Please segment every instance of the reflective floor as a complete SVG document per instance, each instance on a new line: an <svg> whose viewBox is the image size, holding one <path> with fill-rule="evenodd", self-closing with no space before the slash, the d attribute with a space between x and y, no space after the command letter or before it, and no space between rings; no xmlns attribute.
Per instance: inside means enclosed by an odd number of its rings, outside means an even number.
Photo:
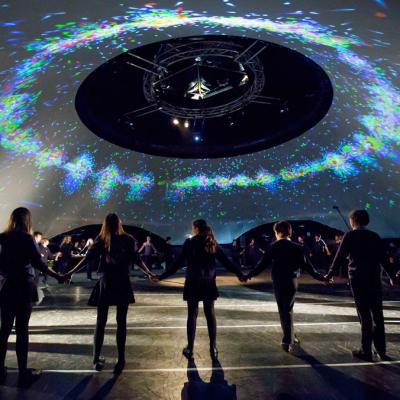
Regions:
<svg viewBox="0 0 400 400"><path fill-rule="evenodd" d="M127 360L126 370L119 378L113 379L112 370L116 358L115 335L115 309L111 309L103 353L107 362L105 371L98 373L91 370L92 337L97 311L86 305L92 284L79 275L71 286L51 284L44 292L44 300L35 309L31 319L29 365L44 370L43 377L28 389L18 388L15 352L15 336L11 337L7 359L9 373L5 385L0 387L0 399L152 399L216 399L220 400L249 399L309 400L320 399L400 399L400 323L400 290L386 290L384 303L389 354L394 357L396 361L374 364L353 360L350 351L359 346L360 328L353 302L345 282L338 282L330 287L326 287L306 277L302 278L295 308L295 325L302 344L295 354L284 353L280 347L280 328L276 305L272 293L269 276L264 275L248 284L239 284L232 276L222 276L219 280L220 297L217 303L219 361L213 363L208 353L207 331L204 316L200 312L194 362L190 363L180 354L185 342L186 303L182 300L182 277L175 277L159 286L139 277L132 278L137 302L131 306L128 317Z"/></svg>

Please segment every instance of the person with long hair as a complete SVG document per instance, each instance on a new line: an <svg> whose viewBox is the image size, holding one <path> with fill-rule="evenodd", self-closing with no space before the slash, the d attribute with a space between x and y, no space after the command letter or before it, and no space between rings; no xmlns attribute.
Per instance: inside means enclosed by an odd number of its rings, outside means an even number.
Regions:
<svg viewBox="0 0 400 400"><path fill-rule="evenodd" d="M46 263L44 263L32 236L32 229L31 214L28 209L21 207L14 210L10 215L8 226L4 232L0 234L0 303L1 317L0 340L0 382L5 380L7 372L5 361L9 336L15 321L16 343L16 350L19 373L19 383L28 384L40 377L41 371L27 368L29 337L28 329L33 303L39 301L35 279L35 269L55 278L60 282L63 280L61 276L48 268Z"/></svg>
<svg viewBox="0 0 400 400"><path fill-rule="evenodd" d="M59 257L57 259L57 270L62 274L63 274L67 273L70 266L73 253L73 249L72 236L70 235L66 235L62 240L61 244L60 245Z"/></svg>
<svg viewBox="0 0 400 400"><path fill-rule="evenodd" d="M115 305L117 309L116 321L117 325L116 339L118 352L118 360L114 368L114 374L120 374L125 367L125 347L127 328L127 314L129 305L135 302L129 275L129 270L132 262L136 263L148 277L154 276L140 259L137 250L136 240L124 231L121 220L114 212L105 217L100 233L84 258L65 276L68 277L80 270L86 263L94 261L98 263L98 271L99 278L90 296L88 304L97 307L97 320L94 338L94 346L93 363L96 370L101 371L105 364L105 359L100 355L104 339L104 334L108 316L109 306Z"/></svg>
<svg viewBox="0 0 400 400"><path fill-rule="evenodd" d="M210 343L210 354L212 358L217 358L218 352L216 344L217 328L214 304L219 295L216 283L216 262L217 260L232 273L236 274L239 279L244 279L239 266L232 263L226 256L218 244L211 228L204 219L197 219L192 224L192 230L193 236L185 241L183 248L181 253L171 266L162 274L152 279L154 282L165 279L175 273L181 268L186 266L186 276L183 295L183 299L187 302L188 313L187 320L187 345L183 350L183 355L189 359L193 358L193 352L195 337L199 303L201 300L203 303L205 316L207 321L208 331Z"/></svg>

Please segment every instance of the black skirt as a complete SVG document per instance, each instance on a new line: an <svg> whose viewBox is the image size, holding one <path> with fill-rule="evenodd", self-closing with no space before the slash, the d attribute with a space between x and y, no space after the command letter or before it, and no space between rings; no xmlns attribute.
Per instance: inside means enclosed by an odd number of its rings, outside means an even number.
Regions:
<svg viewBox="0 0 400 400"><path fill-rule="evenodd" d="M121 278L121 277L102 276L97 282L93 289L88 301L88 306L110 305L108 306L115 305L131 304L135 303L135 300L129 276Z"/></svg>
<svg viewBox="0 0 400 400"><path fill-rule="evenodd" d="M12 307L31 303L35 303L39 301L37 286L33 277L29 277L31 278L16 280L6 279L2 282L0 290L0 306L2 307L7 306Z"/></svg>
<svg viewBox="0 0 400 400"><path fill-rule="evenodd" d="M183 296L184 301L202 301L206 300L210 301L215 300L219 297L218 289L217 288L215 279L188 279L188 277L185 281Z"/></svg>

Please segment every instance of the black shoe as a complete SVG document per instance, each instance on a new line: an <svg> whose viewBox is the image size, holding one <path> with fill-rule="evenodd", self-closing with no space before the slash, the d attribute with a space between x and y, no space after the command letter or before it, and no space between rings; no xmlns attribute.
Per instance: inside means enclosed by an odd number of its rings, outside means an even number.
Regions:
<svg viewBox="0 0 400 400"><path fill-rule="evenodd" d="M290 344L286 343L283 343L282 341L281 345L282 349L286 352L289 352L290 350L290 346L291 348Z"/></svg>
<svg viewBox="0 0 400 400"><path fill-rule="evenodd" d="M381 361L395 361L395 358L392 357L387 355L386 353L380 353L378 352L379 357Z"/></svg>
<svg viewBox="0 0 400 400"><path fill-rule="evenodd" d="M184 348L182 352L183 356L184 356L189 360L193 359L193 350L187 346L187 347Z"/></svg>
<svg viewBox="0 0 400 400"><path fill-rule="evenodd" d="M353 350L352 353L353 357L365 361L369 362L373 362L374 361L373 358L372 353L366 353L362 350L361 349L359 350Z"/></svg>
<svg viewBox="0 0 400 400"><path fill-rule="evenodd" d="M3 385L5 382L7 375L7 367L3 367L1 368L0 369L0 385Z"/></svg>
<svg viewBox="0 0 400 400"><path fill-rule="evenodd" d="M216 346L211 346L210 349L210 355L213 360L219 359L218 358L218 348L217 350Z"/></svg>
<svg viewBox="0 0 400 400"><path fill-rule="evenodd" d="M125 366L125 360L121 361L118 360L118 361L114 367L113 373L116 375L120 375L122 372Z"/></svg>
<svg viewBox="0 0 400 400"><path fill-rule="evenodd" d="M94 369L99 372L103 370L105 365L105 358L100 356L97 360L93 362L94 366Z"/></svg>
<svg viewBox="0 0 400 400"><path fill-rule="evenodd" d="M28 386L32 384L39 379L42 373L42 371L41 370L33 369L27 369L19 372L18 381L18 385L21 386Z"/></svg>

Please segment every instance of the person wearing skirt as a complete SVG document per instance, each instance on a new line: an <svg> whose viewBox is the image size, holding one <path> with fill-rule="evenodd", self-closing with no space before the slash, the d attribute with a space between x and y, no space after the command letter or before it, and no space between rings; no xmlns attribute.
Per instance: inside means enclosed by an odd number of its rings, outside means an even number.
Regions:
<svg viewBox="0 0 400 400"><path fill-rule="evenodd" d="M140 259L137 252L136 240L124 232L121 221L116 214L108 214L105 219L99 235L85 257L79 263L67 276L77 272L89 262L98 263L98 271L99 279L93 289L87 304L97 307L97 319L94 340L93 364L96 370L100 371L104 368L105 360L101 355L101 351L104 339L104 334L110 306L116 306L116 315L117 329L116 338L118 353L118 360L114 368L114 374L120 374L125 367L125 346L127 330L127 315L129 304L133 304L135 300L129 276L130 265L135 262L149 277L154 276Z"/></svg>
<svg viewBox="0 0 400 400"><path fill-rule="evenodd" d="M241 281L243 278L240 267L232 263L226 256L215 240L212 230L207 224L205 220L195 220L192 225L193 237L186 240L181 253L174 263L163 274L151 279L154 281L163 280L175 273L184 266L186 266L186 276L183 295L183 299L187 302L188 311L187 324L187 336L188 344L183 350L183 355L189 359L193 358L193 352L199 301L203 302L205 316L207 321L208 331L210 342L210 354L212 358L216 359L218 355L216 343L217 327L214 307L214 303L219 295L216 283L216 261L218 260L223 266L236 275Z"/></svg>
<svg viewBox="0 0 400 400"><path fill-rule="evenodd" d="M29 340L29 322L33 304L38 301L38 290L35 278L35 269L62 282L64 278L47 267L47 264L42 261L40 254L32 236L31 212L22 206L13 211L10 217L7 229L0 236L0 311L1 315L0 340L0 384L4 383L7 373L5 362L8 344L8 340L15 321L16 349L19 373L18 383L23 386L31 384L40 377L41 371L27 367Z"/></svg>

